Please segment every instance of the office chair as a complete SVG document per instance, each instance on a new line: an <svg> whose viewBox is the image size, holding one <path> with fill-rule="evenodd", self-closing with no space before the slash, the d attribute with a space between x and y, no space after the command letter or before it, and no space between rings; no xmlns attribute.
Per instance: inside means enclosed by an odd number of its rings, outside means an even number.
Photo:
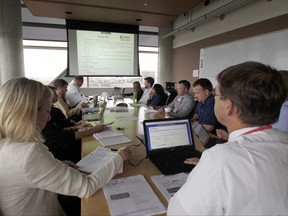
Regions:
<svg viewBox="0 0 288 216"><path fill-rule="evenodd" d="M177 91L171 91L171 93L170 91L166 101L166 105L170 104L178 94L177 95Z"/></svg>
<svg viewBox="0 0 288 216"><path fill-rule="evenodd" d="M195 112L198 104L198 101L195 101L195 104L191 111L188 115L187 117L190 119L193 118Z"/></svg>
<svg viewBox="0 0 288 216"><path fill-rule="evenodd" d="M117 96L115 97L119 96L123 96L125 89L125 88L118 87L114 87L114 89L112 95L113 96Z"/></svg>

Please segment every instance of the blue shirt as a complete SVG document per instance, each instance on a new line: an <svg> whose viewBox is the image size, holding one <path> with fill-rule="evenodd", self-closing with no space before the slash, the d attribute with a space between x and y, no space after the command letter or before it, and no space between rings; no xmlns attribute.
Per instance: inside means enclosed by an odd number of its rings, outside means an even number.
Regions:
<svg viewBox="0 0 288 216"><path fill-rule="evenodd" d="M214 106L215 102L214 97L215 96L211 95L203 102L198 103L198 106L196 112L198 115L198 121L202 124L211 125L215 127L217 126L218 122L214 112Z"/></svg>
<svg viewBox="0 0 288 216"><path fill-rule="evenodd" d="M288 132L288 101L285 101L282 105L280 112L279 118L277 122L272 125L273 128L277 128L285 132Z"/></svg>
<svg viewBox="0 0 288 216"><path fill-rule="evenodd" d="M147 106L157 107L164 106L166 104L167 96L168 95L164 96L166 95L159 95L157 94L153 96L152 99L148 99L147 102Z"/></svg>

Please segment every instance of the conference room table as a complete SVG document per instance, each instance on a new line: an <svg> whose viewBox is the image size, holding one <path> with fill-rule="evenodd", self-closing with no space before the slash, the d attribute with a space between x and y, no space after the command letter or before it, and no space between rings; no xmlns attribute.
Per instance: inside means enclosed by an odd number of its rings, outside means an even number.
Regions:
<svg viewBox="0 0 288 216"><path fill-rule="evenodd" d="M124 112L113 112L108 109L104 112L103 118L99 119L99 124L114 122L111 126L111 130L119 130L132 141L130 143L120 144L107 147L113 149L118 149L122 147L129 147L132 153L129 161L125 161L123 165L123 172L115 176L113 179L137 175L143 175L154 191L162 203L167 207L168 202L153 183L149 176L156 175L160 175L161 173L152 163L149 159L146 158L146 148L136 136L138 135L143 136L143 121L147 119L164 118L169 118L168 114L159 115L143 106L137 107L133 107L129 105L128 107L128 111ZM108 206L102 189L99 189L94 195L89 198L83 198L81 201L81 215L110 215ZM82 158L89 154L98 147L102 145L92 136L82 138ZM114 100L109 102L108 104L110 108L121 102L133 102L128 99L122 100L124 101ZM204 148L196 138L195 143L196 149L200 151L204 151Z"/></svg>

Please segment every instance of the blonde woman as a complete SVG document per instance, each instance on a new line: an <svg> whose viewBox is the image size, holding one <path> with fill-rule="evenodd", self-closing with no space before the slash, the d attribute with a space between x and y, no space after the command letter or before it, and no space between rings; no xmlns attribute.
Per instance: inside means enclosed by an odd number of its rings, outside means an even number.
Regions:
<svg viewBox="0 0 288 216"><path fill-rule="evenodd" d="M129 149L121 148L113 158L98 171L87 176L64 163L54 158L43 143L43 139L41 136L41 131L50 117L50 111L52 103L52 92L42 84L36 81L25 78L18 78L9 81L1 87L0 92L0 195L0 205L3 215L64 215L63 210L57 200L57 193L60 194L82 197L88 197L92 195L100 188L104 185L122 168L123 160L127 160L130 154Z"/></svg>

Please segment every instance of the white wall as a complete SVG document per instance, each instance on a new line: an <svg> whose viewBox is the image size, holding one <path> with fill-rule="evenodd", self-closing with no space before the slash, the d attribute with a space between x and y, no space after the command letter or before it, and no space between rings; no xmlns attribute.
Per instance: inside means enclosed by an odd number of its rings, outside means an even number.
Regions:
<svg viewBox="0 0 288 216"><path fill-rule="evenodd" d="M173 42L173 48L175 48L195 42L209 37L217 35L222 33L240 28L248 25L262 21L288 13L288 0L274 0L270 1L266 0L252 0L252 1L239 8L232 11L226 15L224 20L220 21L220 19L218 18L213 19L197 26L194 31L188 30L177 33ZM210 0L210 4L206 7L202 4L195 8L190 12L177 18L177 19L174 23L174 30L186 24L190 21L202 16L213 10L222 6L232 1L230 0Z"/></svg>

